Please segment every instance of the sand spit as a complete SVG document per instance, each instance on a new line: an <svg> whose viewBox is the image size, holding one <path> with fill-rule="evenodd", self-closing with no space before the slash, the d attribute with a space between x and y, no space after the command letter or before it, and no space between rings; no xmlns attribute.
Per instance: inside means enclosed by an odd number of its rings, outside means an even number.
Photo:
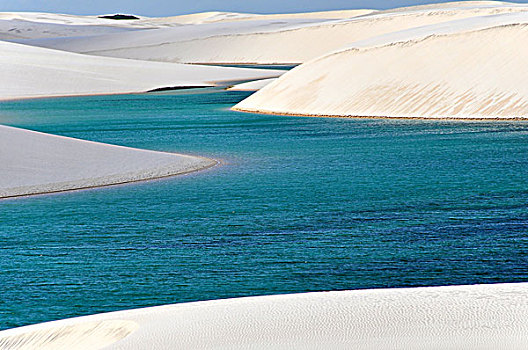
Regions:
<svg viewBox="0 0 528 350"><path fill-rule="evenodd" d="M102 322L137 324L137 329L122 339L110 345L109 349L341 349L526 349L528 345L528 283L510 284L347 291L242 298L172 305L102 314L40 324L0 332L0 344L17 341L23 344L37 333L42 340L47 333L52 342L55 336L60 338L65 327L75 330L80 327L87 328ZM89 330L83 336L83 341L90 341Z"/></svg>
<svg viewBox="0 0 528 350"><path fill-rule="evenodd" d="M69 138L4 126L0 126L0 192L0 198L4 198L88 188L152 179L187 173L213 166L217 162L205 158L169 153L142 150Z"/></svg>
<svg viewBox="0 0 528 350"><path fill-rule="evenodd" d="M165 87L214 85L219 81L250 80L281 76L285 71L188 65L130 60L90 56L59 51L0 41L0 82L0 100L20 98L100 94L144 92Z"/></svg>
<svg viewBox="0 0 528 350"><path fill-rule="evenodd" d="M280 114L327 116L471 119L519 119L528 118L528 87L525 82L527 78L525 66L528 59L528 12L479 17L412 29L369 39L352 44L350 48L329 54L297 67L261 90L235 106L235 110Z"/></svg>
<svg viewBox="0 0 528 350"><path fill-rule="evenodd" d="M277 79L278 78L270 78L266 79L256 80L239 84L232 86L227 89L229 91L257 91L268 85Z"/></svg>
<svg viewBox="0 0 528 350"><path fill-rule="evenodd" d="M281 20L268 19L209 23L201 25L185 26L130 33L126 32L75 39L34 40L26 42L33 45L95 55L158 61L189 63L258 63L263 64L304 62L346 46L356 41L380 35L410 28L472 17L524 11L528 11L528 5L494 2L470 2L413 7L400 10L382 11L345 19L326 19L305 17L289 18Z"/></svg>

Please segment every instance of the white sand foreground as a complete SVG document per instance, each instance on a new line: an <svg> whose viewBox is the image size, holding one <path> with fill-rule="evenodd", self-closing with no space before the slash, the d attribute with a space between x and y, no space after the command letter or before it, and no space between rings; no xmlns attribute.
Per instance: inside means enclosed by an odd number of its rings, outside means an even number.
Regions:
<svg viewBox="0 0 528 350"><path fill-rule="evenodd" d="M285 71L189 65L131 60L102 57L90 56L0 41L0 92L0 100L20 98L58 96L143 92L159 88L170 87L212 86L221 81L244 80L252 80L280 76Z"/></svg>
<svg viewBox="0 0 528 350"><path fill-rule="evenodd" d="M235 110L269 113L320 116L431 118L478 119L507 119L528 118L528 72L525 65L528 60L528 12L521 12L471 18L397 32L354 43L349 48L328 54L299 66L235 106Z"/></svg>
<svg viewBox="0 0 528 350"><path fill-rule="evenodd" d="M0 198L47 193L109 185L158 178L191 172L213 166L217 162L205 158L169 153L143 150L86 141L4 126L0 126Z"/></svg>
<svg viewBox="0 0 528 350"><path fill-rule="evenodd" d="M63 320L12 329L0 332L0 348L11 349L97 349L108 346L104 349L323 349L421 349L511 349L528 349L528 283L510 284L347 291L254 297L179 304L109 313Z"/></svg>
<svg viewBox="0 0 528 350"><path fill-rule="evenodd" d="M478 16L527 11L528 5L486 1L468 1L443 4L438 4L385 11L381 11L349 18L339 19L312 18L309 14L277 20L270 17L255 17L242 21L218 22L136 32L127 32L73 39L65 38L27 41L28 44L74 52L105 56L157 61L188 63L259 63L263 64L284 63L301 63L346 46L356 41L404 29Z"/></svg>

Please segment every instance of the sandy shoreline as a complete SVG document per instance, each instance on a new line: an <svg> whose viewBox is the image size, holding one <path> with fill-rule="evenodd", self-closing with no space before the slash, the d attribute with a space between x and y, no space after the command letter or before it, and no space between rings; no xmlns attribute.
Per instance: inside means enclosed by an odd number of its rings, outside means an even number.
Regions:
<svg viewBox="0 0 528 350"><path fill-rule="evenodd" d="M95 341L104 341L106 349L248 349L462 349L526 349L528 345L528 283L383 289L264 296L186 303L107 313L44 323L7 330L0 332L0 347L12 347L52 348L73 346L77 349L97 349Z"/></svg>
<svg viewBox="0 0 528 350"><path fill-rule="evenodd" d="M163 178L178 175L187 174L212 167L218 164L216 160L195 156L153 151L106 144L9 127L0 125L0 162L4 165L0 169L0 199L102 187Z"/></svg>
<svg viewBox="0 0 528 350"><path fill-rule="evenodd" d="M455 117L414 117L392 116L365 116L343 115L304 114L300 113L274 112L232 107L231 110L236 112L258 114L280 116L301 117L324 118L360 119L386 119L409 120L428 120L451 121L494 121L492 122L501 121L523 121L528 122L528 118L516 117L509 118L507 117L497 117L477 118Z"/></svg>
<svg viewBox="0 0 528 350"><path fill-rule="evenodd" d="M0 196L0 201L28 197L39 196L63 193L68 192L72 192L118 186L151 181L167 179L173 177L187 175L206 170L220 165L222 163L217 160L209 158L194 156L205 160L211 163L210 164L196 169L189 170L167 175L163 175L141 179L97 185L89 185L85 187L78 187L70 189L44 190L38 187L34 192L23 194L19 194L4 196Z"/></svg>

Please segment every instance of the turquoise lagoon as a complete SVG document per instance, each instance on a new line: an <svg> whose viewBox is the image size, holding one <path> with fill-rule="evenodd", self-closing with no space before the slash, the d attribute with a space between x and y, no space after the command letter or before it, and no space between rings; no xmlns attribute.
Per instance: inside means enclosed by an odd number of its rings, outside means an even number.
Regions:
<svg viewBox="0 0 528 350"><path fill-rule="evenodd" d="M0 329L86 314L189 301L269 294L351 289L528 281L528 122L467 122L283 117L232 112L229 108L249 94L208 89L183 91L176 93L30 100L0 103L0 123L56 134L128 146L201 155L219 159L223 164L205 171L169 179L89 190L0 201Z"/></svg>

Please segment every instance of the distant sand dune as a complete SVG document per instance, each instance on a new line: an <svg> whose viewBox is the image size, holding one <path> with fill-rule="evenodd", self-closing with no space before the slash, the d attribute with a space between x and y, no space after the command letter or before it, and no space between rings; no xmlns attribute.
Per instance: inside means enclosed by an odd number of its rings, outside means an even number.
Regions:
<svg viewBox="0 0 528 350"><path fill-rule="evenodd" d="M52 341L58 330L68 327L73 332L84 328L83 343L100 335L89 327L100 322L126 322L137 325L137 329L121 340L109 345L108 349L340 349L412 350L443 349L491 350L500 349L519 350L528 348L528 283L513 284L369 290L254 297L180 304L102 314L41 324L0 332L0 343L16 339L23 342L37 334L43 340L47 331Z"/></svg>
<svg viewBox="0 0 528 350"><path fill-rule="evenodd" d="M75 52L106 56L157 61L192 63L301 63L346 46L356 41L404 29L478 16L527 11L527 5L485 1L470 1L454 3L413 7L396 10L382 11L350 18L331 20L307 16L289 17L278 20L268 16L251 18L251 20L210 23L130 33L120 33L76 39L32 40L29 44Z"/></svg>
<svg viewBox="0 0 528 350"><path fill-rule="evenodd" d="M244 13L222 12L207 12L167 17L150 17L139 16L137 20L116 20L101 18L97 16L84 16L61 14L26 12L0 12L0 40L43 39L100 35L132 30L154 29L213 23L241 21L302 19L307 18L325 20L347 18L371 13L375 10L345 10L341 11L332 11L305 13L279 14L264 15Z"/></svg>
<svg viewBox="0 0 528 350"><path fill-rule="evenodd" d="M300 66L235 106L235 110L282 114L333 116L428 118L528 118L528 91L526 63L528 59L528 12L472 18L398 32L357 42L349 48L329 54Z"/></svg>
<svg viewBox="0 0 528 350"><path fill-rule="evenodd" d="M5 42L0 42L0 100L19 98L100 94L142 92L165 87L192 86L211 86L220 81L249 80L277 77L285 71L250 69L174 64L170 63L150 62L83 55Z"/></svg>

